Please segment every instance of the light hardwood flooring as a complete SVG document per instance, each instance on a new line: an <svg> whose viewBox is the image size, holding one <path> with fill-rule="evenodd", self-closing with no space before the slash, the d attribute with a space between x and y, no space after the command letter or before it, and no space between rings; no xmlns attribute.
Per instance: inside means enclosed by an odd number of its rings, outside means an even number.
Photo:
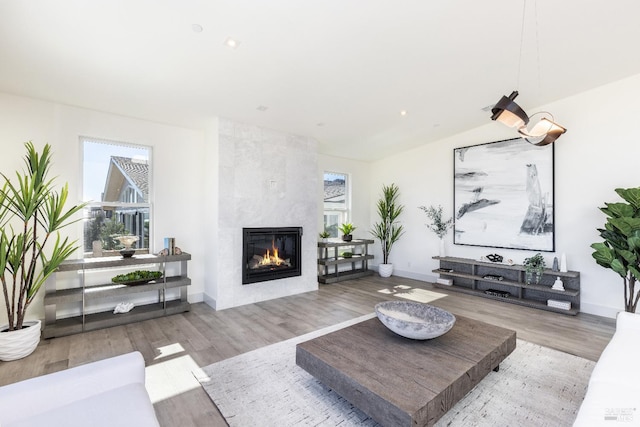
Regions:
<svg viewBox="0 0 640 427"><path fill-rule="evenodd" d="M225 421L192 375L193 370L242 353L370 313L377 302L394 298L390 294L424 288L449 295L431 303L456 314L515 330L518 338L596 361L615 330L615 320L581 313L576 316L568 316L433 288L429 283L396 277L385 279L375 276L328 285L321 285L318 291L217 311L202 303L193 304L191 312L133 324L43 341L32 355L19 361L0 363L0 386L135 350L143 353L147 367L147 387L162 426L226 426Z"/></svg>

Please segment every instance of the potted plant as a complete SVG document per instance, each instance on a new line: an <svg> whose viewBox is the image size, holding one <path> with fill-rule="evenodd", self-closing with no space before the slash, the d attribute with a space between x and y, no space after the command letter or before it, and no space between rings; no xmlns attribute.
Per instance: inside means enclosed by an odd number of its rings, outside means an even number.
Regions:
<svg viewBox="0 0 640 427"><path fill-rule="evenodd" d="M453 225L453 219L452 217L447 220L443 220L443 207L439 204L438 207L431 206L427 207L420 205L419 209L423 210L431 221L431 224L427 224L427 227L437 235L440 240L440 247L439 256L443 257L446 255L445 250L444 238L448 232L448 231Z"/></svg>
<svg viewBox="0 0 640 427"><path fill-rule="evenodd" d="M330 237L330 233L325 229L325 230L320 233L319 232L319 237L321 242L326 242L329 237Z"/></svg>
<svg viewBox="0 0 640 427"><path fill-rule="evenodd" d="M351 241L353 236L352 235L353 231L355 231L356 227L351 223L343 223L339 228L343 235L342 236L342 240L347 242Z"/></svg>
<svg viewBox="0 0 640 427"><path fill-rule="evenodd" d="M377 203L377 211L381 222L374 223L373 228L370 232L375 237L379 239L381 243L383 257L383 261L379 266L379 272L382 277L390 277L393 271L393 266L389 261L389 257L393 244L398 241L404 232L403 225L399 224L397 220L402 213L404 209L403 205L398 204L399 188L393 183L389 186L383 185L382 192L382 196Z"/></svg>
<svg viewBox="0 0 640 427"><path fill-rule="evenodd" d="M597 229L604 241L590 245L595 251L592 256L600 266L611 269L623 279L625 304L625 311L635 313L640 295L635 286L640 277L640 188L615 189L615 191L625 202L605 203L605 207L598 208L607 216L604 228Z"/></svg>
<svg viewBox="0 0 640 427"><path fill-rule="evenodd" d="M542 276L545 266L545 262L543 257L541 253L537 253L537 254L524 260L523 264L525 268L526 283L529 284L533 283L538 284Z"/></svg>
<svg viewBox="0 0 640 427"><path fill-rule="evenodd" d="M32 321L25 321L27 309L46 280L57 269L59 265L77 249L76 241L71 242L66 238L62 239L58 230L74 222L71 218L83 208L84 204L76 205L67 210L63 210L68 197L68 185L64 185L59 191L53 187L54 179L48 177L51 161L51 147L47 144L39 154L31 142L27 142L25 146L27 151L25 158L26 170L22 172L16 171L17 183L11 181L4 173L0 174L4 182L0 189L0 273L8 324L0 327L0 360L15 360L29 355L37 347L40 337L40 320Z"/></svg>

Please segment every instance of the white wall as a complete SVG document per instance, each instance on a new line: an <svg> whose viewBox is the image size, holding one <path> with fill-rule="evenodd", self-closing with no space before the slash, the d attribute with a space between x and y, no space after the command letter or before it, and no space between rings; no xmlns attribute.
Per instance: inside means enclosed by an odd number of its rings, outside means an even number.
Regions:
<svg viewBox="0 0 640 427"><path fill-rule="evenodd" d="M539 108L523 107L529 114L542 110L550 111L568 131L555 142L555 208L556 253L542 253L550 267L554 257L566 252L569 270L581 272L581 309L585 312L613 317L617 311L623 310L623 290L622 279L610 270L598 266L592 258L590 244L600 240L596 229L603 226L606 217L598 209L605 202L619 201L614 189L620 187L636 187L640 185L637 164L640 154L637 111L637 95L640 91L640 74ZM453 215L453 148L506 139L514 136L510 130L499 124L491 122L487 116L487 125L383 160L372 164L371 192L377 191L383 184L394 182L401 188L401 202L407 206L403 219L407 232L394 248L391 255L398 275L429 280L436 278L432 271L438 263L430 258L438 253L438 237L426 229L427 217L417 206L442 204L448 217ZM448 255L475 258L492 253L499 253L520 263L533 252L452 245L452 233L448 233L447 240ZM372 213L376 197L371 200Z"/></svg>
<svg viewBox="0 0 640 427"><path fill-rule="evenodd" d="M193 259L189 264L189 275L193 281L188 293L191 301L202 300L204 289L203 279L205 242L200 237L204 213L198 204L204 191L202 178L206 160L201 156L204 146L203 132L156 123L0 93L0 140L2 148L0 159L0 171L10 175L23 164L24 149L23 142L31 140L39 150L48 142L54 148L52 174L58 177L58 184L69 183L70 197L69 203L78 203L81 198L81 165L79 135L151 146L153 150L153 235L152 250L159 251L162 247L162 237L175 236L178 245L185 251L193 254ZM43 318L42 291L30 308L27 316ZM63 234L82 241L82 224L78 223L63 230ZM6 320L6 313L0 309L0 323ZM82 257L78 251L75 256Z"/></svg>

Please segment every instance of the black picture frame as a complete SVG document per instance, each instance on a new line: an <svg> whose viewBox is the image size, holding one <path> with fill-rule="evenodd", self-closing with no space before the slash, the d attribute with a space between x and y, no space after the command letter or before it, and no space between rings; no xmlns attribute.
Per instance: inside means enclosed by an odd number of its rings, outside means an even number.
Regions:
<svg viewBox="0 0 640 427"><path fill-rule="evenodd" d="M555 251L554 143L541 147L530 144L521 137L477 145L454 148L454 244L463 245L551 252Z"/></svg>

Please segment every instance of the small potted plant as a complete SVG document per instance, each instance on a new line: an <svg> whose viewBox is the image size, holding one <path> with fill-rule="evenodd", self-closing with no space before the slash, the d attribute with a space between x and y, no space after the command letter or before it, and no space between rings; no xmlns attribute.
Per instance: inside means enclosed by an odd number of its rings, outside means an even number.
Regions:
<svg viewBox="0 0 640 427"><path fill-rule="evenodd" d="M319 237L321 242L326 242L329 237L330 237L330 233L325 229L325 230L320 233L319 232Z"/></svg>
<svg viewBox="0 0 640 427"><path fill-rule="evenodd" d="M526 283L529 284L533 283L538 284L542 276L545 266L545 262L543 257L540 252L532 257L526 258L523 264L525 268Z"/></svg>
<svg viewBox="0 0 640 427"><path fill-rule="evenodd" d="M353 231L357 228L351 223L343 223L339 228L343 235L342 238L343 241L350 242L353 237L352 235Z"/></svg>

